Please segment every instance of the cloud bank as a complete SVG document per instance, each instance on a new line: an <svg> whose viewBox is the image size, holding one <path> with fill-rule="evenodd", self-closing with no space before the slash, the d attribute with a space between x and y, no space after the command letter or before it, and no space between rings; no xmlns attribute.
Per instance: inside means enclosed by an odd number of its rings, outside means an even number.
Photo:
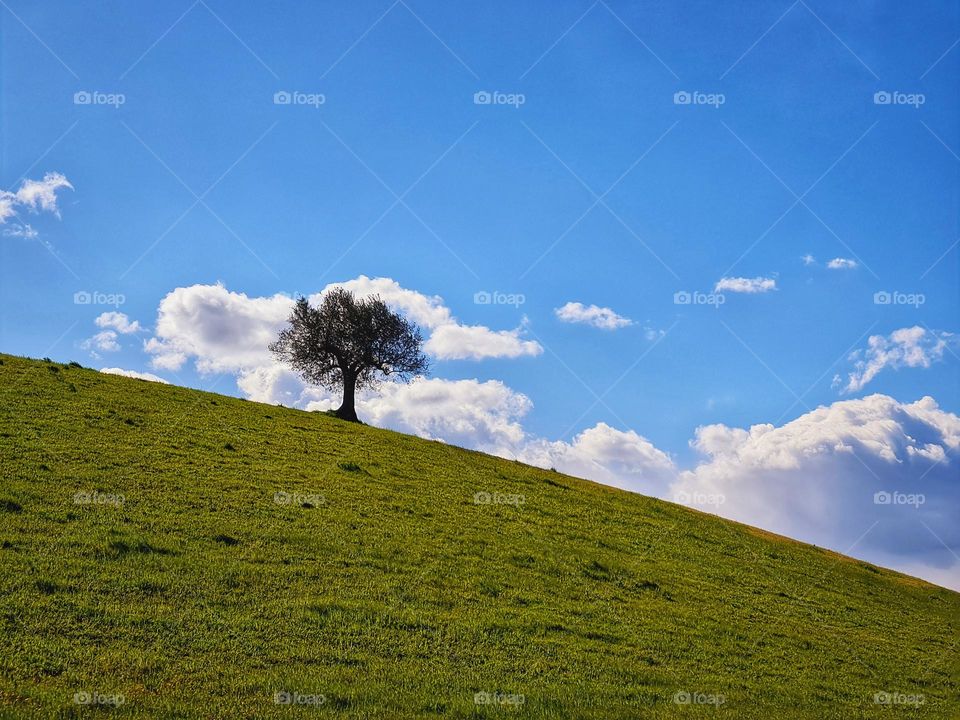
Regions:
<svg viewBox="0 0 960 720"><path fill-rule="evenodd" d="M153 357L152 364L157 368L177 370L191 357L200 372L227 372L257 368L272 363L267 347L285 324L293 304L293 299L282 294L258 298L227 290L222 284L176 288L161 301L154 337L147 340L146 349ZM540 355L543 350L539 343L522 338L523 328L495 331L484 326L460 324L440 298L405 289L392 279L361 276L354 280L329 285L320 292L308 296L311 303L320 303L325 292L334 287L343 287L362 297L377 295L390 306L402 313L428 331L424 350L439 360L505 358Z"/></svg>
<svg viewBox="0 0 960 720"><path fill-rule="evenodd" d="M960 417L942 410L930 396L913 403L902 403L878 393L862 399L842 401L807 413L780 427L764 424L745 429L714 425L699 427L691 445L707 458L693 469L681 472L671 490L674 496L696 499L712 512L889 566L903 568L960 588L960 562L955 554L960 546L960 528L954 520L960 497Z"/></svg>

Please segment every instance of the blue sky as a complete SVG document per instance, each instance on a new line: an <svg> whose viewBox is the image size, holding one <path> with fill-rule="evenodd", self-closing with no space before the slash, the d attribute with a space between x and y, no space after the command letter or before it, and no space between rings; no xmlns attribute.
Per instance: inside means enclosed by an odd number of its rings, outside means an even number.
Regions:
<svg viewBox="0 0 960 720"><path fill-rule="evenodd" d="M879 393L906 404L930 395L948 415L960 412L957 333L960 317L958 69L960 8L951 3L692 3L552 2L460 4L432 2L292 3L279 12L255 3L72 3L8 0L0 14L2 38L2 185L9 193L54 171L71 183L56 192L56 213L20 201L3 237L1 350L158 374L174 382L239 394L233 373L200 373L190 358L173 375L156 366L142 344L155 335L159 305L173 289L216 284L251 298L319 292L329 283L380 277L427 296L438 296L461 324L510 331L541 346L537 355L434 361L436 378L496 380L533 403L521 420L528 436L563 442L600 423L640 435L686 468L702 455L689 445L699 426L782 425L814 408ZM633 323L613 330L560 320L555 311L571 301L610 309ZM766 292L724 291L722 306L676 304L676 292L714 293L722 278L768 281ZM141 328L116 334L116 350L91 347L97 316L116 309ZM843 392L858 359L866 362L870 335L874 336L876 375ZM473 295L484 290L524 296L522 306L477 304ZM124 295L123 306L75 304L77 291ZM522 95L522 104L477 104L476 92ZM882 292L922 295L922 304L876 303ZM712 104L677 104L682 92L721 97ZM280 91L299 92L305 104L274 104ZM89 104L74 101L83 92L100 94ZM852 267L828 268L834 258L852 261ZM897 93L891 103L876 102L877 93Z"/></svg>

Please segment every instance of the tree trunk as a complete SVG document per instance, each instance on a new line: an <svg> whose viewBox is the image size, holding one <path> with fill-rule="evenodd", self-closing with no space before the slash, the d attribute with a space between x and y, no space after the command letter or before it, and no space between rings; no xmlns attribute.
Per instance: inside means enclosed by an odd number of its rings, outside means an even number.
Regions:
<svg viewBox="0 0 960 720"><path fill-rule="evenodd" d="M342 419L353 422L359 422L355 409L355 391L357 379L356 375L352 373L343 373L343 398L341 406L335 412L336 416Z"/></svg>

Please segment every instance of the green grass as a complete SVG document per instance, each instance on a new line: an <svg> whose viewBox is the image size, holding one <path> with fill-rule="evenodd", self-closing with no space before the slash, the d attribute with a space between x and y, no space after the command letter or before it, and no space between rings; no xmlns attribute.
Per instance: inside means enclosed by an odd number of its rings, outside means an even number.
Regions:
<svg viewBox="0 0 960 720"><path fill-rule="evenodd" d="M0 355L0 717L275 718L660 718L675 717L784 718L960 717L960 594L846 557L646 497L446 445L305 412L103 374L72 366ZM120 708L77 705L77 692L124 695ZM273 700L278 690L323 697L323 705L278 705ZM920 707L874 703L878 691L924 696ZM477 705L473 696L482 691L523 697L523 705ZM674 703L677 692L724 696L722 706ZM523 496L513 503L475 503L477 493Z"/></svg>

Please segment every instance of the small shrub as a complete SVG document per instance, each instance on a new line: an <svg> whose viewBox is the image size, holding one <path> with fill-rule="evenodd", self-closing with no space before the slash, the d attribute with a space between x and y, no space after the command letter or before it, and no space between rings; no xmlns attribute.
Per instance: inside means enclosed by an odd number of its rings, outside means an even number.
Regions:
<svg viewBox="0 0 960 720"><path fill-rule="evenodd" d="M18 513L22 511L22 506L18 503L12 500L8 499L0 499L0 510L5 512Z"/></svg>
<svg viewBox="0 0 960 720"><path fill-rule="evenodd" d="M155 546L148 542L140 541L132 545L122 540L112 541L109 545L109 549L119 556L122 556L134 552L141 554L147 554L170 555L175 554L170 550Z"/></svg>
<svg viewBox="0 0 960 720"><path fill-rule="evenodd" d="M48 594L46 595L54 594L59 588L55 583L48 581L44 580L40 580L35 583L36 589L43 594Z"/></svg>

